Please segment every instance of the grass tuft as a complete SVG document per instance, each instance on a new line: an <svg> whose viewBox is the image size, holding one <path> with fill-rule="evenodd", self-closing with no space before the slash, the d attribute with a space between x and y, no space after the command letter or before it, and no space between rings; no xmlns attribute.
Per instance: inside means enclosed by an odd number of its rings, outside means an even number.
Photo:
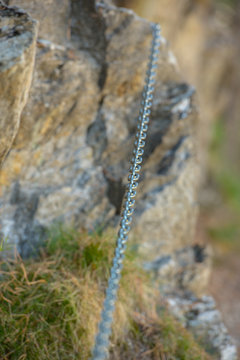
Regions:
<svg viewBox="0 0 240 360"><path fill-rule="evenodd" d="M1 263L0 302L0 360L52 360L89 359L99 320L103 299L114 251L114 242L111 234L93 234L79 233L69 228L58 226L50 230L48 240L38 259L24 261L18 256L13 260ZM111 359L183 359L187 360L208 359L207 355L194 341L191 335L178 324L168 313L166 309L159 316L156 311L157 303L157 294L150 283L149 277L138 267L135 248L127 252L118 300L116 308L111 347Z"/></svg>

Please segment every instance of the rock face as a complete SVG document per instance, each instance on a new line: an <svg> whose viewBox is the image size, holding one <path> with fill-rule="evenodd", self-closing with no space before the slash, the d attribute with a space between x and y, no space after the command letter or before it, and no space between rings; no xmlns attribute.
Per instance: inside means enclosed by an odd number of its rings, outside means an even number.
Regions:
<svg viewBox="0 0 240 360"><path fill-rule="evenodd" d="M236 1L228 2L205 0L166 0L115 0L119 5L134 8L138 14L142 15L151 21L161 22L164 35L169 41L187 81L195 85L198 90L198 99L201 109L201 125L198 133L201 143L200 155L204 163L211 132L211 126L216 119L223 116L232 120L227 122L227 136L231 132L228 160L236 169L236 164L239 164L239 118L239 69L239 43L238 39L239 27L239 8Z"/></svg>
<svg viewBox="0 0 240 360"><path fill-rule="evenodd" d="M172 312L186 328L190 330L200 342L213 357L213 359L226 360L238 359L237 354L236 347L228 333L226 328L222 321L221 315L217 308L214 299L210 296L205 296L198 298L192 295L184 296L175 295L168 295L167 300L169 307Z"/></svg>
<svg viewBox="0 0 240 360"><path fill-rule="evenodd" d="M28 256L34 247L34 242L40 240L45 229L52 223L58 221L68 222L92 230L99 226L117 223L122 201L133 143L151 40L151 28L149 23L138 17L131 11L99 4L96 10L90 3L79 8L82 2L73 2L69 10L70 30L58 36L59 23L64 20L60 11L55 13L56 35L51 33L51 42L44 31L44 23L51 24L51 11L46 13L42 25L38 2L32 2L29 12L40 21L37 55L31 95L22 116L20 129L13 148L2 170L0 180L1 186L0 217L2 235L8 239L8 245L15 244L22 256ZM183 82L176 70L176 62L167 45L166 40L162 39L157 85L154 99L153 112L136 210L133 235L140 244L147 260L153 261L157 255L191 245L197 209L196 199L199 169L194 144L194 129L197 118L194 102L194 89ZM16 4L27 9L27 2L18 0ZM86 18L95 19L92 26L86 26ZM72 35L66 46L66 39L69 31Z"/></svg>
<svg viewBox="0 0 240 360"><path fill-rule="evenodd" d="M8 8L0 0L0 24L1 28L0 35L0 108L1 115L0 122L0 170L4 159L11 147L14 139L18 131L20 120L20 116L28 98L29 91L31 82L35 57L35 50L37 31L37 22L26 13L21 10Z"/></svg>
<svg viewBox="0 0 240 360"><path fill-rule="evenodd" d="M40 25L38 34L40 38L44 38L50 41L54 42L58 44L66 44L68 40L69 34L68 30L69 28L70 3L69 0L45 0L43 7L43 2L35 0L5 0L6 3L11 6L16 6L26 10L33 18L38 20L41 25Z"/></svg>
<svg viewBox="0 0 240 360"><path fill-rule="evenodd" d="M188 246L177 250L170 253L159 256L155 261L145 263L144 266L146 270L152 271L157 279L161 279L160 288L162 293L168 293L176 290L181 291L189 291L196 294L201 294L205 293L206 285L207 287L211 266L210 260L211 258L210 249L197 244L192 246Z"/></svg>
<svg viewBox="0 0 240 360"><path fill-rule="evenodd" d="M74 0L52 0L40 5L40 1L10 0L8 4L21 6L40 22L37 44L36 62L30 96L21 118L21 125L10 153L5 162L0 174L0 236L6 239L2 254L8 256L12 254L15 246L23 258L34 255L45 237L47 229L56 222L63 222L91 231L98 227L117 226L121 209L136 129L136 119L138 115L152 37L150 23L136 16L132 11L101 3L95 7L94 1ZM196 149L196 132L198 121L193 88L184 82L178 72L176 61L166 42L162 37L157 75L157 84L153 102L153 108L133 224L132 241L138 244L145 261L145 267L153 270L165 293L174 289L194 292L200 294L204 293L209 271L208 251L197 244L192 244L197 210L197 195L201 170ZM9 57L16 50L12 44L8 49ZM17 34L12 33L13 41L18 41ZM13 93L10 98L13 103L16 99Z"/></svg>

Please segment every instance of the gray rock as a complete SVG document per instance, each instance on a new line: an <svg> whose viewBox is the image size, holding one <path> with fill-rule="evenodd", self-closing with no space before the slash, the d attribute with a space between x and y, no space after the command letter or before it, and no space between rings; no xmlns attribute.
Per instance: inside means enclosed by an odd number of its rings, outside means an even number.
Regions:
<svg viewBox="0 0 240 360"><path fill-rule="evenodd" d="M37 30L37 22L30 17L27 13L14 8L7 7L0 1L0 88L1 99L0 102L0 110L1 114L0 121L0 170L2 165L3 161L11 147L19 128L20 120L20 116L28 98L29 91L31 83L35 57L35 53Z"/></svg>
<svg viewBox="0 0 240 360"><path fill-rule="evenodd" d="M64 16L56 6L56 18L52 21L53 0L48 14L45 4L40 11L38 2L33 1L29 9L26 1L20 0L16 3L28 10L40 23L36 62L30 98L22 115L21 124L14 146L1 172L0 224L2 236L8 238L8 244L16 245L22 255L31 253L26 247L33 237L38 244L38 238L52 223L62 221L89 230L117 223L126 186L127 176L136 128L136 119L138 115L152 36L150 23L138 17L131 11L100 3L95 10L93 2L74 2ZM191 244L197 209L197 196L199 168L195 148L194 131L197 114L194 103L194 89L183 82L176 69L176 62L163 37L161 45L157 83L153 106L153 110L134 220L132 236L136 238L147 261L154 261L160 254L178 250ZM31 200L33 195L38 197L30 217L24 213L20 222L16 215L23 211L23 206ZM70 24L71 36L66 44L66 28L60 36L58 25L62 22ZM11 201L16 182L25 200ZM51 37L46 36L51 29Z"/></svg>
<svg viewBox="0 0 240 360"><path fill-rule="evenodd" d="M206 350L206 351L212 355L214 359L223 360L237 360L237 349L236 345L231 337L222 321L221 315L216 306L214 299L210 296L203 296L197 299L194 295L184 294L177 294L176 291L174 295L169 293L165 298L171 311L176 317L177 319L181 321L184 326L191 331Z"/></svg>
<svg viewBox="0 0 240 360"><path fill-rule="evenodd" d="M196 294L201 295L205 293L208 284L211 268L211 251L209 247L197 245L192 245L173 252L169 254L162 254L159 258L152 262L146 262L144 265L145 269L154 272L156 281L160 282L161 291L166 292L172 291L177 289L179 290L190 291Z"/></svg>
<svg viewBox="0 0 240 360"><path fill-rule="evenodd" d="M68 40L69 36L69 30L70 0L44 0L44 5L42 1L34 0L8 0L5 2L12 6L16 6L23 9L29 13L33 18L38 20L41 25L39 29L39 37L44 38L52 42L59 44L66 44Z"/></svg>
<svg viewBox="0 0 240 360"><path fill-rule="evenodd" d="M34 255L45 238L47 229L56 222L63 222L91 231L98 227L115 226L118 222L127 182L127 176L133 144L152 35L151 24L135 15L132 11L101 3L95 8L94 1L49 0L43 3L38 1L8 0L10 4L17 4L30 12L40 23L31 94L22 115L17 137L0 173L0 236L6 239L2 254L10 257L16 247L22 257ZM161 42L157 84L153 102L153 108L133 224L132 241L137 243L148 268L153 270L166 283L161 285L166 294L174 289L178 292L204 290L209 270L209 259L205 250L199 246L192 244L198 205L197 196L201 171L196 146L196 127L198 119L195 101L194 89L183 81L177 70L176 61L163 37ZM20 33L11 32L11 42L2 42L6 53L18 70L10 84L14 92L6 92L8 96L3 103L9 114L5 123L0 123L1 135L10 125L11 139L17 133L20 115L27 96L32 71L36 25L22 10L10 10L26 20ZM234 359L234 349L225 331L221 328L222 335L217 337L219 318L214 306L205 300L198 300L198 306L192 313L193 301L167 297L187 326L197 333L203 328L211 340L211 345L225 359ZM18 94L11 84L22 84ZM11 147L12 139L4 147L3 154Z"/></svg>

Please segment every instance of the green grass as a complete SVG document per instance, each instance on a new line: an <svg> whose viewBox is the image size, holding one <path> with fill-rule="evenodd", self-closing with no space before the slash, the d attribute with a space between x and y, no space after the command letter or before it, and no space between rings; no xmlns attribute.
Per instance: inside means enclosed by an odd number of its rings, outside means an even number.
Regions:
<svg viewBox="0 0 240 360"><path fill-rule="evenodd" d="M219 118L214 124L212 132L212 140L210 148L210 171L213 178L217 186L219 191L223 198L226 203L236 211L240 213L240 168L237 170L237 165L233 168L229 164L231 163L226 156L224 146L227 141L226 134L226 130L224 118Z"/></svg>
<svg viewBox="0 0 240 360"><path fill-rule="evenodd" d="M108 278L114 250L114 243L112 234L83 234L59 225L50 230L48 240L38 259L24 261L18 256L13 260L1 263L0 302L0 360L56 360L79 359L84 360L89 358L96 331ZM157 313L159 295L151 285L149 277L138 267L136 250L134 247L127 251L126 258L116 310L110 349L111 359L170 359L182 359L186 360L209 359L204 351L194 340L192 336L175 320L169 314L166 308L161 310L161 314Z"/></svg>
<svg viewBox="0 0 240 360"><path fill-rule="evenodd" d="M240 214L240 178L239 174L235 172L236 171L230 169L228 170L222 169L221 173L217 174L216 179L220 190L223 197L226 202L235 212Z"/></svg>
<svg viewBox="0 0 240 360"><path fill-rule="evenodd" d="M238 3L238 0L215 0L215 3L220 3L228 5L232 7L236 7Z"/></svg>
<svg viewBox="0 0 240 360"><path fill-rule="evenodd" d="M141 359L145 360L149 359L164 360L188 360L192 359L193 360L210 359L202 349L196 343L191 335L170 315L166 309L165 309L157 319L152 319L140 314L133 316L131 329L129 333L130 344L124 343L118 345L123 359ZM139 351L140 348L145 349L138 358L136 355Z"/></svg>
<svg viewBox="0 0 240 360"><path fill-rule="evenodd" d="M229 251L239 250L240 244L240 226L239 222L240 216L240 170L237 169L237 163L235 168L232 168L231 164L226 155L224 147L227 141L225 123L224 118L220 118L214 123L212 141L210 148L210 156L209 160L210 173L210 177L222 200L221 209L222 214L224 213L220 219L217 226L209 229L209 234L215 245L222 245Z"/></svg>
<svg viewBox="0 0 240 360"><path fill-rule="evenodd" d="M231 252L239 252L240 250L240 229L238 224L237 223L233 223L231 222L230 224L223 226L214 227L209 229L208 232L210 237L212 241L212 246L217 246L220 251L225 254ZM216 264L222 264L222 262L217 261ZM223 260L225 259L224 257Z"/></svg>

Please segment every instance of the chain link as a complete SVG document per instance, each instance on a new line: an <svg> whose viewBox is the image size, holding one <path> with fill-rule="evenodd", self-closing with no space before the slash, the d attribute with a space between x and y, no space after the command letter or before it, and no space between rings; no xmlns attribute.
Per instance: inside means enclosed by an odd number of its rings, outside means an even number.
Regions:
<svg viewBox="0 0 240 360"><path fill-rule="evenodd" d="M117 295L126 245L132 219L132 215L134 210L136 191L138 185L139 175L141 168L142 158L144 151L145 141L147 134L149 120L152 104L157 64L160 42L161 41L160 28L159 24L152 24L152 30L153 38L146 77L144 89L142 97L141 107L139 115L135 145L133 152L134 155L131 161L131 166L129 172L128 182L122 214L116 249L107 289L97 336L96 337L93 352L92 360L104 360L108 358L109 354L108 350L114 311Z"/></svg>

